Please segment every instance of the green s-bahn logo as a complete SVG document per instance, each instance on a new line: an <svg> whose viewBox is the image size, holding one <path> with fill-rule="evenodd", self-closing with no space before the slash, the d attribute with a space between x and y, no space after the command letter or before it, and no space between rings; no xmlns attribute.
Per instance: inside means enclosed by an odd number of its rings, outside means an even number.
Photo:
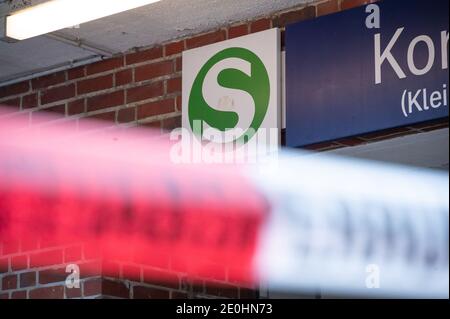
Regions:
<svg viewBox="0 0 450 319"><path fill-rule="evenodd" d="M221 62L228 59L239 60L249 67L247 72L233 67L229 67L219 70L216 81L221 88L243 91L241 94L248 94L252 99L254 108L251 120L247 121L246 127L240 127L243 132L240 136L236 136L233 141L242 144L247 143L256 133L265 119L268 110L271 90L269 76L264 64L258 56L250 50L239 47L232 47L223 50L217 53L208 60L201 68L196 76L189 94L188 105L188 116L189 124L193 132L201 136L203 133L203 129L199 132L195 132L194 125L196 121L223 132L236 128L239 122L240 117L243 112L249 112L249 107L243 105L243 99L234 99L235 109L219 109L210 105L204 95L206 89L205 86L205 80L209 72Z"/></svg>

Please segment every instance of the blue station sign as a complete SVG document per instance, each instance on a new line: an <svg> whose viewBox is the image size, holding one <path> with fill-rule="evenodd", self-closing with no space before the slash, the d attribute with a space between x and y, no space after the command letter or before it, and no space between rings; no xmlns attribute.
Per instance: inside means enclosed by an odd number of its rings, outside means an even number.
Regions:
<svg viewBox="0 0 450 319"><path fill-rule="evenodd" d="M448 117L449 88L448 81L449 0L385 0L354 9L287 26L286 33L286 146L297 147L435 119Z"/></svg>

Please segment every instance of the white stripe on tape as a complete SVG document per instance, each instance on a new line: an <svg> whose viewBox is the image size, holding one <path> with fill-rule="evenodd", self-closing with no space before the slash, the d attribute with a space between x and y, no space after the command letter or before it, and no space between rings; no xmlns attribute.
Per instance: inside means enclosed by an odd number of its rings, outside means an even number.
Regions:
<svg viewBox="0 0 450 319"><path fill-rule="evenodd" d="M278 160L278 164L262 166L252 172L251 177L268 197L273 205L272 212L263 232L256 266L261 278L272 289L284 291L321 292L327 294L375 297L425 297L448 298L449 260L449 186L448 173L425 170L365 161L347 159L325 155L318 156L283 153Z"/></svg>

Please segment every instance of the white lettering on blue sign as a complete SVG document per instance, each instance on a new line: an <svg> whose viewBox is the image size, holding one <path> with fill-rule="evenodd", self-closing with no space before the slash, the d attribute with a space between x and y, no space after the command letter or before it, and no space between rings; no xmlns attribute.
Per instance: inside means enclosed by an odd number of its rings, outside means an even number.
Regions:
<svg viewBox="0 0 450 319"><path fill-rule="evenodd" d="M408 67L411 73L418 76L426 74L431 70L436 60L435 45L432 38L426 35L419 35L412 40L408 48L407 55L407 61ZM403 27L397 29L395 33L384 50L381 49L381 32L374 35L375 67L375 84L382 84L382 66L387 61L395 72L399 79L407 78L407 76L397 61L392 52L392 50L405 28ZM422 68L417 68L414 58L415 47L422 42L427 45L428 57L427 64ZM443 30L440 35L441 49L441 69L448 69L448 46L449 34L447 30Z"/></svg>
<svg viewBox="0 0 450 319"><path fill-rule="evenodd" d="M420 112L427 111L433 109L437 109L441 107L448 107L448 99L449 93L447 84L443 84L442 90L436 90L430 93L426 88L418 90L414 92L406 90L403 91L401 104L403 113L405 117L414 112Z"/></svg>

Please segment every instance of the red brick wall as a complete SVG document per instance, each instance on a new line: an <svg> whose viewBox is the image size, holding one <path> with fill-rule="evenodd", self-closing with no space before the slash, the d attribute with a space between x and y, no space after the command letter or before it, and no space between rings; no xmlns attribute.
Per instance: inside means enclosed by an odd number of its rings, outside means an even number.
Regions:
<svg viewBox="0 0 450 319"><path fill-rule="evenodd" d="M368 1L340 0L331 1L322 1L317 4L281 12L268 17L259 17L252 21L247 21L222 28L206 33L149 48L145 48L95 63L25 81L0 88L0 104L11 106L7 114L0 114L0 120L6 120L8 116L20 116L28 119L32 124L35 113L44 110L62 114L76 126L84 118L96 118L109 121L113 125L136 126L146 125L161 130L170 130L181 125L181 51L275 27L283 28L288 23L304 20L367 3Z"/></svg>
<svg viewBox="0 0 450 319"><path fill-rule="evenodd" d="M82 244L58 245L42 241L35 243L8 242L0 244L0 299L45 298L136 298L140 299L153 298L205 298L213 296L232 298L253 298L257 296L256 290L237 286L223 278L201 278L188 280L184 274L148 266L141 263L125 263L118 261L106 261L101 258L100 252L93 250ZM75 264L79 266L80 272L80 288L67 289L65 282L68 275L65 267L70 264ZM170 280L155 281L155 278L165 278Z"/></svg>
<svg viewBox="0 0 450 319"><path fill-rule="evenodd" d="M372 2L361 0L329 0L277 13L267 17L258 17L253 20L226 26L210 32L131 52L106 60L14 84L0 88L0 104L11 106L0 117L0 121L6 121L11 117L24 117L32 124L36 124L35 114L44 110L61 114L65 117L54 122L69 122L78 128L86 117L106 120L113 125L128 127L139 126L150 126L163 132L181 126L181 78L182 72L181 51L275 27L283 28L288 23L309 19ZM0 298L77 298L81 297L154 298L186 298L214 296L238 298L257 297L257 292L249 288L240 287L222 278L187 281L182 274L166 272L165 275L174 279L169 283L162 283L149 280L145 274L156 270L141 264L123 264L119 262L106 267L117 271L104 273L104 263L98 254L86 250L84 245L60 246L42 241L38 243L0 243ZM311 149L323 150L368 142L399 135L414 133L448 126L448 121L438 121L417 126L397 129L311 146ZM71 263L79 264L81 273L81 289L67 289L64 284L66 276L65 266ZM52 256L53 264L43 264L38 261L41 254ZM26 266L20 266L22 261L26 259ZM135 273L131 278L123 274ZM41 125L50 125L53 123L37 123Z"/></svg>

